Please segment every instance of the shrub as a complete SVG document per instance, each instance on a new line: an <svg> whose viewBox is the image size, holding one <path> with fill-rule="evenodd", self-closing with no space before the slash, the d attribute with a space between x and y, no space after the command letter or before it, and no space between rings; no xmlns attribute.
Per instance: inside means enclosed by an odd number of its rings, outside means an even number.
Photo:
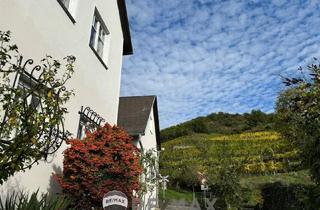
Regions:
<svg viewBox="0 0 320 210"><path fill-rule="evenodd" d="M15 192L11 194L7 195L7 196L5 200L0 199L0 210L62 210L69 209L68 206L70 204L70 200L64 196L60 196L52 197L48 196L48 194L42 194L39 198L38 194L38 190L37 192L32 193L30 197L27 193L22 192L18 193Z"/></svg>
<svg viewBox="0 0 320 210"><path fill-rule="evenodd" d="M92 133L88 132L83 140L76 139L72 139L67 142L72 146L64 151L64 159L63 176L55 175L56 179L60 184L64 192L72 198L74 202L74 206L79 209L88 209L101 207L102 198L108 191L117 190L126 194L130 203L134 191L138 191L140 187L139 177L142 171L139 161L140 151L132 144L132 140L125 131L118 127L107 124L103 127L101 127Z"/></svg>
<svg viewBox="0 0 320 210"><path fill-rule="evenodd" d="M316 201L316 194L314 186L309 186L300 184L296 184L286 185L279 182L271 183L265 185L262 189L263 205L262 210L304 210L317 209L320 207L315 203L320 201Z"/></svg>

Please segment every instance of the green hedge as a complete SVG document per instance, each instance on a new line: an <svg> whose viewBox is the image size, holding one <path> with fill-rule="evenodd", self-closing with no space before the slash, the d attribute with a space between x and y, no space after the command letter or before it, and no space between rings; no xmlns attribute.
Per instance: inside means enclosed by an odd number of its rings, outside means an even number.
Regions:
<svg viewBox="0 0 320 210"><path fill-rule="evenodd" d="M263 199L263 205L262 210L320 210L319 194L320 196L319 189L314 186L298 184L287 185L280 182L274 182L276 183L271 183L264 185L261 192Z"/></svg>

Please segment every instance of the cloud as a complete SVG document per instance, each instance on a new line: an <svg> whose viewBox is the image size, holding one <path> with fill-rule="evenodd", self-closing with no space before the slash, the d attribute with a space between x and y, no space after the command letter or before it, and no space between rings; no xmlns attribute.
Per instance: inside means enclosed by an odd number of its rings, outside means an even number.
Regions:
<svg viewBox="0 0 320 210"><path fill-rule="evenodd" d="M312 57L319 57L320 51L318 45L320 38L317 30L320 26L319 4L315 1L299 1L294 2L282 0L262 1L243 1L237 0L221 1L205 0L173 1L161 0L155 1L127 0L127 6L134 48L134 55L124 58L122 77L121 95L157 95L160 115L160 124L162 128L188 120L198 116L220 111L236 113L250 112L253 108L272 113L277 94L284 88L281 82L280 75L294 75L298 66L306 66Z"/></svg>

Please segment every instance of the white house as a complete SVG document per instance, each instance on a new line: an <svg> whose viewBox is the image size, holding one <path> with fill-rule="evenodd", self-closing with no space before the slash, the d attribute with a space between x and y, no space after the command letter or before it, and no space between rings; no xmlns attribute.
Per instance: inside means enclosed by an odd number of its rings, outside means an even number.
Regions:
<svg viewBox="0 0 320 210"><path fill-rule="evenodd" d="M130 96L128 97L120 97L119 105L118 118L118 126L122 127L126 130L129 135L133 137L135 145L143 152L149 151L153 153L156 162L158 163L159 153L161 147L160 143L160 139L159 120L158 115L157 96ZM150 186L147 193L143 197L143 202L144 207L148 206L147 210L151 206L158 206L158 188ZM159 165L155 164L155 168L150 168L147 172L146 176L148 176L156 180L159 177L156 177Z"/></svg>
<svg viewBox="0 0 320 210"><path fill-rule="evenodd" d="M0 30L5 31L10 30L12 34L12 42L18 45L20 53L26 58L31 58L37 63L48 54L59 60L68 55L74 55L76 60L75 72L67 87L74 89L76 94L67 104L68 113L65 118L65 128L75 135L82 135L81 128L87 122L79 122L79 119L84 120L83 116L94 111L112 125L117 123L122 57L132 53L132 48L125 1L120 0L7 0L0 0ZM63 145L48 161L44 161L23 173L17 173L0 187L0 194L4 195L7 191L16 190L24 190L33 192L39 189L42 193L52 189L51 176L52 172L62 169L63 152L67 145Z"/></svg>

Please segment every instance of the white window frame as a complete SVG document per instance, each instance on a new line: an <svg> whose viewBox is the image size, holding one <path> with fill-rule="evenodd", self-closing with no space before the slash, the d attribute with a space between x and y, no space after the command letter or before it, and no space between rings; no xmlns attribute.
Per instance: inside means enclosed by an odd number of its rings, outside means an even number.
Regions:
<svg viewBox="0 0 320 210"><path fill-rule="evenodd" d="M70 0L60 0L62 3L66 8L67 9L69 10L70 4Z"/></svg>
<svg viewBox="0 0 320 210"><path fill-rule="evenodd" d="M76 22L74 16L75 18L75 16L77 4L78 0L57 0L62 8L65 12L72 22L74 25Z"/></svg>
<svg viewBox="0 0 320 210"><path fill-rule="evenodd" d="M90 47L98 58L105 68L107 68L108 58L109 58L110 38L111 36L109 31L100 14L97 9L96 7L95 9L91 26L90 35L89 45Z"/></svg>

